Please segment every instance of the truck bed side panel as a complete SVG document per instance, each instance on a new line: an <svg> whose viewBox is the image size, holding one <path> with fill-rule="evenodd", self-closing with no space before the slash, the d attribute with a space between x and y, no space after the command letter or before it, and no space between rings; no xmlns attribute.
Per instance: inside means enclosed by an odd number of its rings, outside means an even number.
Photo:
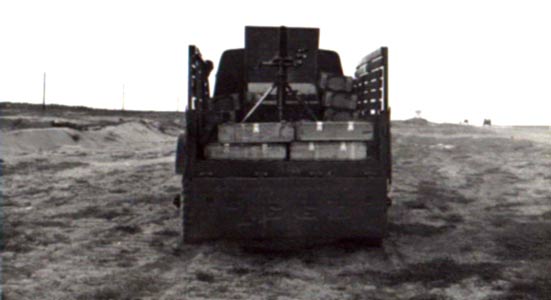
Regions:
<svg viewBox="0 0 551 300"><path fill-rule="evenodd" d="M186 242L198 242L217 239L234 240L255 240L300 239L318 241L352 238L382 238L386 232L386 213L388 206L385 180L383 176L370 178L215 178L196 178L187 185L184 202L184 237Z"/></svg>

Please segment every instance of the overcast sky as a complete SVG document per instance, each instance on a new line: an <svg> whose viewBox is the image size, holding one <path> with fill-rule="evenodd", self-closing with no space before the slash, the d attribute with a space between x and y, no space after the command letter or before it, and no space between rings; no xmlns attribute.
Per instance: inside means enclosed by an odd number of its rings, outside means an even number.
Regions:
<svg viewBox="0 0 551 300"><path fill-rule="evenodd" d="M345 72L352 75L356 65L363 56L381 46L389 46L390 80L390 101L394 119L412 118L418 109L424 117L432 121L456 123L466 118L477 124L490 117L496 124L551 124L551 5L543 1L343 1L265 1L47 1L1 0L0 5L0 101L42 102L42 72L47 72L47 102L106 108L121 108L123 83L126 88L126 109L183 110L187 95L187 46L193 44L199 46L204 57L213 60L216 66L221 53L226 49L244 47L244 25L320 27L320 48L335 50L340 54Z"/></svg>

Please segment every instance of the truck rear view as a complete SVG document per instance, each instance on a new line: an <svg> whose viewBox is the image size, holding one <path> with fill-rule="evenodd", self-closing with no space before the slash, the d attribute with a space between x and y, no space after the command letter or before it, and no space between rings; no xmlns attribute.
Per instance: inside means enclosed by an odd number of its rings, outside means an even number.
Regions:
<svg viewBox="0 0 551 300"><path fill-rule="evenodd" d="M318 49L319 30L313 28L245 27L245 48L225 51L220 60L213 93L211 97L208 78L213 66L211 62L204 60L196 46L189 47L189 89L186 116L187 133L179 138L176 165L178 173L182 174L183 194L182 216L184 243L196 243L213 240L230 240L245 244L258 243L266 245L307 245L342 240L363 240L378 244L386 234L389 199L387 195L391 179L390 128L390 111L388 103L388 56L386 47L380 48L362 59L353 77L344 76L337 52Z"/></svg>

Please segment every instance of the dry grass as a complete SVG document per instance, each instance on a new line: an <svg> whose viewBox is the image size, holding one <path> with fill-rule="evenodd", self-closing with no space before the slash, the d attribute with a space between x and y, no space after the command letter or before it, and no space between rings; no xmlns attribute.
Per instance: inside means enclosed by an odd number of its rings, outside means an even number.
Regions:
<svg viewBox="0 0 551 300"><path fill-rule="evenodd" d="M551 183L548 173L551 147L533 140L511 139L507 132L462 126L414 122L396 123L393 128L394 178L393 205L390 210L390 235L380 249L357 243L336 244L288 253L252 252L228 244L179 245L181 220L171 201L180 190L180 178L174 175L173 160L175 142L169 114L107 112L104 121L120 123L120 118L148 118L156 122L156 142L120 144L125 136L108 134L104 149L80 147L85 135L68 148L17 156L11 161L2 156L4 205L3 291L5 299L243 299L251 298L278 299L549 299L551 282L548 263L551 259L551 208L536 210L545 204ZM101 120L103 112L74 109L68 112L53 107L48 118L66 116L70 119ZM11 113L21 115L18 127L41 126L46 122L33 108L17 107ZM154 123L148 122L141 124L146 127Z"/></svg>
<svg viewBox="0 0 551 300"><path fill-rule="evenodd" d="M389 284L400 284L414 282L422 283L425 287L445 287L458 282L464 279L472 277L478 277L484 282L490 282L496 280L501 279L501 270L502 266L499 264L486 262L480 263L460 264L450 258L440 258L425 262L411 265L398 272L389 274L384 277L388 280Z"/></svg>
<svg viewBox="0 0 551 300"><path fill-rule="evenodd" d="M536 222L524 223L508 222L495 237L495 241L500 247L496 250L496 254L503 259L522 260L535 260L546 259L551 261L551 222Z"/></svg>

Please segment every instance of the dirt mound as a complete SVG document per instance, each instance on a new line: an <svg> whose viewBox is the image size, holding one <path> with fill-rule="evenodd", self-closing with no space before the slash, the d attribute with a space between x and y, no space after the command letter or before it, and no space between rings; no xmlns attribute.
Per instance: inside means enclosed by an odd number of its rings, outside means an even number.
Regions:
<svg viewBox="0 0 551 300"><path fill-rule="evenodd" d="M25 152L41 150L51 150L63 145L74 144L78 141L78 133L74 130L63 128L37 128L33 129L29 129L15 130L11 132L2 133L1 147L4 154L10 154L13 152Z"/></svg>
<svg viewBox="0 0 551 300"><path fill-rule="evenodd" d="M137 122L129 122L111 126L107 126L96 130L81 131L70 128L61 127L39 128L32 128L16 130L1 133L2 137L0 144L3 155L14 155L42 151L50 151L65 146L79 146L85 148L93 148L104 147L108 144L116 143L122 145L140 143L154 143L173 139L172 135L166 133L167 130L158 123L150 121L141 121Z"/></svg>
<svg viewBox="0 0 551 300"><path fill-rule="evenodd" d="M417 125L424 126L424 125L428 125L431 123L427 120L422 118L410 118L412 119L408 119L401 122L405 124Z"/></svg>

